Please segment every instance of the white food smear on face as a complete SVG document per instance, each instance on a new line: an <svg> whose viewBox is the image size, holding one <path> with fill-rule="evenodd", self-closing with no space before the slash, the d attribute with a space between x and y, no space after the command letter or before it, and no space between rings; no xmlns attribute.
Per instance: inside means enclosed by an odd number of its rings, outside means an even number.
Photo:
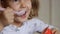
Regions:
<svg viewBox="0 0 60 34"><path fill-rule="evenodd" d="M1 7L0 6L0 10L3 11L6 9Z"/></svg>
<svg viewBox="0 0 60 34"><path fill-rule="evenodd" d="M20 11L14 11L14 13L18 15L19 16L20 16L26 13L26 9L24 9Z"/></svg>

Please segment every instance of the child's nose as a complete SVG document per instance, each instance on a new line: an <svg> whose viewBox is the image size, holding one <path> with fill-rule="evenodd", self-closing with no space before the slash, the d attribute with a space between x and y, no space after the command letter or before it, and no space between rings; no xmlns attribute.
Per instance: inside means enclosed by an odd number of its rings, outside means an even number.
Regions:
<svg viewBox="0 0 60 34"><path fill-rule="evenodd" d="M21 4L20 8L25 8L26 6L27 5L23 2L21 2Z"/></svg>

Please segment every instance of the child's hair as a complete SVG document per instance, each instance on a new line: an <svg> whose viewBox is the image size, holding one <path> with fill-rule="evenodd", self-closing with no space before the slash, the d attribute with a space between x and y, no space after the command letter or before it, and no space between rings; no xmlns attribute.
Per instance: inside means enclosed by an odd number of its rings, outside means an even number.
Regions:
<svg viewBox="0 0 60 34"><path fill-rule="evenodd" d="M31 12L29 16L29 20L30 19L34 17L38 16L38 12L39 4L38 0L31 0L32 4L32 7ZM8 1L10 0L6 1L8 0L1 0L2 2L2 6L5 8L9 6Z"/></svg>
<svg viewBox="0 0 60 34"><path fill-rule="evenodd" d="M30 15L29 14L30 19L34 17L37 17L38 15L39 3L39 1L37 0L31 0L32 4L32 9Z"/></svg>

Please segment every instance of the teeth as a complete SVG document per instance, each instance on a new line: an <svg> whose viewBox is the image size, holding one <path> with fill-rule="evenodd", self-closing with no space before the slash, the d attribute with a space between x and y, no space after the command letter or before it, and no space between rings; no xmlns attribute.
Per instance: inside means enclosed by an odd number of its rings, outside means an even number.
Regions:
<svg viewBox="0 0 60 34"><path fill-rule="evenodd" d="M15 11L14 13L18 15L19 16L23 15L24 13L25 15L26 10L22 10L20 11Z"/></svg>

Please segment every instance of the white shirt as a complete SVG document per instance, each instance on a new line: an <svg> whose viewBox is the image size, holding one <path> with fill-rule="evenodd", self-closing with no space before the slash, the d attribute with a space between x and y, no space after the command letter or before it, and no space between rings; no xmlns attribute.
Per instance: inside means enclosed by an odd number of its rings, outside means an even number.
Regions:
<svg viewBox="0 0 60 34"><path fill-rule="evenodd" d="M2 31L3 34L33 34L33 33L38 31L41 32L47 27L49 26L49 28L54 28L51 26L46 24L42 21L36 18L33 18L33 19L25 21L22 26L17 28L15 25L10 24L10 25L5 27Z"/></svg>

